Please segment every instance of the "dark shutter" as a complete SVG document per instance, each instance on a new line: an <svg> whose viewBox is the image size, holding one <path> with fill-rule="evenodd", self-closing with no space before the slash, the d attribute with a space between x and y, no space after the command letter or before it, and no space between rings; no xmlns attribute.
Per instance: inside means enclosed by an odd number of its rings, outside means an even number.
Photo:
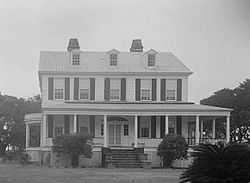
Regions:
<svg viewBox="0 0 250 183"><path fill-rule="evenodd" d="M104 100L110 100L110 78L105 78L104 85Z"/></svg>
<svg viewBox="0 0 250 183"><path fill-rule="evenodd" d="M48 100L53 100L53 78L48 78Z"/></svg>
<svg viewBox="0 0 250 183"><path fill-rule="evenodd" d="M182 79L177 79L177 101L182 101Z"/></svg>
<svg viewBox="0 0 250 183"><path fill-rule="evenodd" d="M161 101L165 101L166 99L166 79L161 79Z"/></svg>
<svg viewBox="0 0 250 183"><path fill-rule="evenodd" d="M95 116L94 115L90 115L90 132L93 136L94 138L95 136Z"/></svg>
<svg viewBox="0 0 250 183"><path fill-rule="evenodd" d="M182 135L182 116L176 116L176 122L177 120L176 125L177 123L177 127L176 130L177 128L177 133L178 135Z"/></svg>
<svg viewBox="0 0 250 183"><path fill-rule="evenodd" d="M140 101L140 96L141 84L141 80L140 79L136 79L135 88L135 95L136 99L135 97L136 101Z"/></svg>
<svg viewBox="0 0 250 183"><path fill-rule="evenodd" d="M77 120L76 129L76 133L79 133L79 115L77 115Z"/></svg>
<svg viewBox="0 0 250 183"><path fill-rule="evenodd" d="M48 121L47 125L48 123L48 138L53 138L53 115L48 115L47 117Z"/></svg>
<svg viewBox="0 0 250 183"><path fill-rule="evenodd" d="M160 116L160 138L164 138L165 134L165 116Z"/></svg>
<svg viewBox="0 0 250 183"><path fill-rule="evenodd" d="M95 100L95 78L90 78L90 100Z"/></svg>
<svg viewBox="0 0 250 183"><path fill-rule="evenodd" d="M121 101L125 101L126 99L126 78L121 78Z"/></svg>
<svg viewBox="0 0 250 183"><path fill-rule="evenodd" d="M65 78L65 100L70 100L70 78Z"/></svg>
<svg viewBox="0 0 250 183"><path fill-rule="evenodd" d="M74 100L79 100L79 78L74 78Z"/></svg>
<svg viewBox="0 0 250 183"><path fill-rule="evenodd" d="M140 137L140 115L139 117L138 115L137 120L138 118L137 123L138 121L137 128L138 126L137 130L138 134L137 133L139 139Z"/></svg>
<svg viewBox="0 0 250 183"><path fill-rule="evenodd" d="M156 101L156 97L157 93L156 94L157 90L157 80L156 79L152 79L152 101Z"/></svg>
<svg viewBox="0 0 250 183"><path fill-rule="evenodd" d="M64 132L65 134L69 134L70 124L70 116L68 115L64 115Z"/></svg>
<svg viewBox="0 0 250 183"><path fill-rule="evenodd" d="M151 138L156 138L156 116L151 116Z"/></svg>

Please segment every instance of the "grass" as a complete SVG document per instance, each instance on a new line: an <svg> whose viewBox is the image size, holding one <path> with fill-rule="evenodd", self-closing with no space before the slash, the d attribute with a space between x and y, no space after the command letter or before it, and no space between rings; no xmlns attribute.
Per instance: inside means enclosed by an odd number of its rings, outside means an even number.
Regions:
<svg viewBox="0 0 250 183"><path fill-rule="evenodd" d="M112 182L123 183L127 182L146 183L152 182L159 183L176 183L180 181L178 179L183 170L178 169L114 169L92 168L78 168L74 169L70 168L51 168L31 166L24 167L17 165L0 165L0 183L19 183L23 182L28 183L107 183Z"/></svg>

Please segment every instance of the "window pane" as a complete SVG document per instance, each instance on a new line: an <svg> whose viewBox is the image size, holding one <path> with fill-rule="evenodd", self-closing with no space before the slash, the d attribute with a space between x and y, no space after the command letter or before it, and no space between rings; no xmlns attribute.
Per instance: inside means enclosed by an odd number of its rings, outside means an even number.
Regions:
<svg viewBox="0 0 250 183"><path fill-rule="evenodd" d="M76 66L74 65L80 65L80 54L76 53L75 52L72 56L72 65Z"/></svg>
<svg viewBox="0 0 250 183"><path fill-rule="evenodd" d="M59 136L63 134L63 128L61 127L55 127L55 136Z"/></svg>
<svg viewBox="0 0 250 183"><path fill-rule="evenodd" d="M110 91L110 99L113 100L119 100L119 95L120 91L119 90L115 90L113 89L111 90Z"/></svg>
<svg viewBox="0 0 250 183"><path fill-rule="evenodd" d="M166 100L175 100L175 90L167 90L166 93Z"/></svg>
<svg viewBox="0 0 250 183"><path fill-rule="evenodd" d="M129 130L128 125L129 124L124 124L124 136L128 136L129 135L128 128Z"/></svg>
<svg viewBox="0 0 250 183"><path fill-rule="evenodd" d="M89 99L89 89L80 89L80 99Z"/></svg>
<svg viewBox="0 0 250 183"><path fill-rule="evenodd" d="M88 132L88 128L86 127L80 127L80 133L87 134Z"/></svg>
<svg viewBox="0 0 250 183"><path fill-rule="evenodd" d="M155 55L153 54L149 54L148 57L148 66L155 66Z"/></svg>
<svg viewBox="0 0 250 183"><path fill-rule="evenodd" d="M110 54L110 66L117 66L117 54Z"/></svg>
<svg viewBox="0 0 250 183"><path fill-rule="evenodd" d="M110 79L110 99L113 100L119 100L120 98L120 79Z"/></svg>
<svg viewBox="0 0 250 183"><path fill-rule="evenodd" d="M55 99L63 99L63 89L55 89Z"/></svg>
<svg viewBox="0 0 250 183"><path fill-rule="evenodd" d="M141 137L149 137L149 128L143 127L141 129Z"/></svg>
<svg viewBox="0 0 250 183"><path fill-rule="evenodd" d="M150 90L141 90L141 100L150 100Z"/></svg>

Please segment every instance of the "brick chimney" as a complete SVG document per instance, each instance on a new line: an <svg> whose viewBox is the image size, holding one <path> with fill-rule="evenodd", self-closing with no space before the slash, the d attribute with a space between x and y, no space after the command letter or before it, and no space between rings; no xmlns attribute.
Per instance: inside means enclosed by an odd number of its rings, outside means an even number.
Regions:
<svg viewBox="0 0 250 183"><path fill-rule="evenodd" d="M77 49L79 50L80 48L79 44L78 39L74 38L70 38L69 43L67 49L69 51L71 51Z"/></svg>
<svg viewBox="0 0 250 183"><path fill-rule="evenodd" d="M130 47L130 52L143 52L143 47L141 41L141 39L134 39L132 42L131 49Z"/></svg>

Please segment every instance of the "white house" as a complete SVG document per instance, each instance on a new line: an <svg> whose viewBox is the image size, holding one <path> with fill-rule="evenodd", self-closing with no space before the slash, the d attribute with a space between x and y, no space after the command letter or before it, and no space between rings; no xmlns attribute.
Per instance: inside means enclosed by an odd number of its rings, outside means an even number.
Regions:
<svg viewBox="0 0 250 183"><path fill-rule="evenodd" d="M77 39L70 39L67 51L44 51L40 52L39 79L42 101L42 114L29 114L25 116L26 128L26 150L31 156L33 161L41 161L45 163L46 157L51 163L55 158L50 152L52 144L52 138L61 134L76 133L90 133L94 135L93 155L91 159L83 159L79 162L84 166L103 166L104 149L141 149L143 153L147 155L147 161L153 166L160 166L160 159L156 154L156 148L166 133L176 133L185 137L190 146L205 141L215 141L215 118L224 118L226 122L226 141L229 141L230 109L195 104L188 101L188 78L192 73L176 56L169 52L158 52L154 50L143 51L141 40L133 40L130 52L122 52L115 49L105 52L92 52L81 50ZM213 124L211 137L203 137L203 121Z"/></svg>

